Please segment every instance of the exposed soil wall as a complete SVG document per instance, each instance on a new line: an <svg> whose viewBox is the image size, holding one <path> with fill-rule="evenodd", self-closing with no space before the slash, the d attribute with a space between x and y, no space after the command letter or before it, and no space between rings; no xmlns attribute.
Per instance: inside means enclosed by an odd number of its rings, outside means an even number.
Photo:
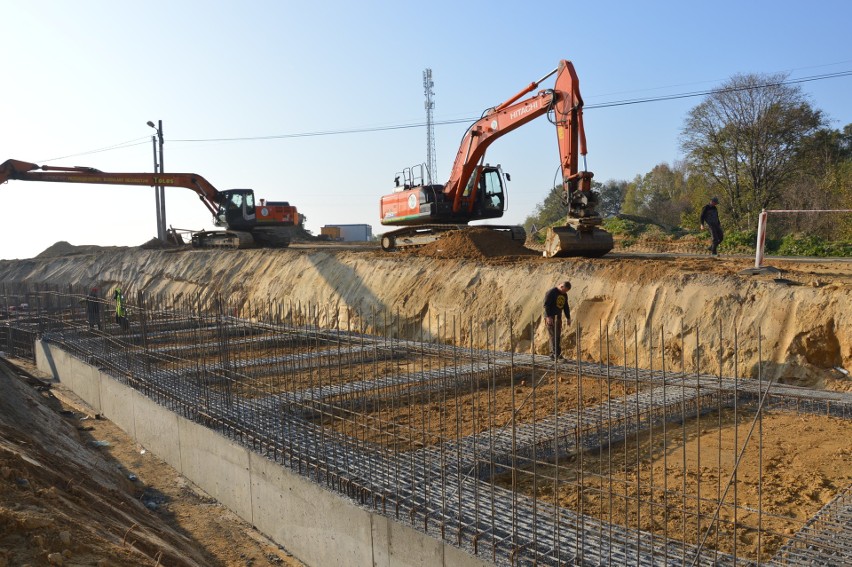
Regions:
<svg viewBox="0 0 852 567"><path fill-rule="evenodd" d="M416 327L438 338L456 337L467 345L549 353L541 315L542 298L549 288L567 277L574 283L569 298L575 325L564 336L566 355L574 356L577 323L583 328L580 344L584 358L597 360L606 347L598 338L609 333L609 357L614 363L638 361L641 366L661 367L660 342L664 342L667 368L694 370L696 359L702 372L717 372L720 358L726 375L757 376L757 360L766 360L762 375L802 385L852 390L849 379L834 367L852 369L852 264L845 262L792 263L774 262L784 274L754 276L738 274L753 262L747 258L722 259L664 256L648 257L611 255L600 259L546 259L530 255L492 256L475 252L462 259L442 258L444 248L391 254L369 249L311 245L286 249L229 251L129 249L51 258L0 262L0 276L4 282L39 282L86 287L97 284L105 295L116 284L126 290L184 298L213 292L225 294L231 300L262 305L274 299L284 309L309 306L320 313L322 325L357 325L381 311L396 313L406 322L398 327L399 334Z"/></svg>

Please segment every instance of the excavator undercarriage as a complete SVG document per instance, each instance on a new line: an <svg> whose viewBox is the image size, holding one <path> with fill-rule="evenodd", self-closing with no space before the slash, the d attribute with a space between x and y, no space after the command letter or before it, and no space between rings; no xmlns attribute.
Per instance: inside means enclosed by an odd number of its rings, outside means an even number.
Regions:
<svg viewBox="0 0 852 567"><path fill-rule="evenodd" d="M384 233L381 239L381 246L384 251L398 250L423 246L439 239L455 231L468 230L473 228L490 230L504 234L511 240L523 243L526 238L526 232L522 226L506 225L481 225L474 227L462 224L432 224L428 225L412 226Z"/></svg>

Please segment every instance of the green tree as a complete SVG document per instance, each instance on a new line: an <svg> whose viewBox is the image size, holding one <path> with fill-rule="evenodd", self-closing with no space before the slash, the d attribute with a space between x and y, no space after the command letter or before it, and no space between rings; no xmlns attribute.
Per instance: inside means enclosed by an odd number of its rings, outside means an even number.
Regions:
<svg viewBox="0 0 852 567"><path fill-rule="evenodd" d="M692 173L707 177L710 190L717 194L732 225L740 229L754 225L759 211L779 201L785 183L795 172L798 164L795 158L802 141L825 125L822 113L812 108L798 87L783 84L787 74L768 75L735 75L689 112L681 133L681 145Z"/></svg>
<svg viewBox="0 0 852 567"><path fill-rule="evenodd" d="M542 203L536 206L534 213L526 218L524 222L524 226L528 233L532 232L534 227L539 230L544 227L549 226L567 217L567 208L562 201L562 196L563 190L561 186L557 186L552 188Z"/></svg>
<svg viewBox="0 0 852 567"><path fill-rule="evenodd" d="M603 217L609 217L618 215L621 211L628 183L627 181L608 180L604 183L592 181L592 190L599 193L598 213Z"/></svg>
<svg viewBox="0 0 852 567"><path fill-rule="evenodd" d="M625 214L640 216L643 210L644 202L643 196L641 191L642 175L637 175L632 181L627 182L624 188L624 194L621 212Z"/></svg>
<svg viewBox="0 0 852 567"><path fill-rule="evenodd" d="M852 124L848 124L843 130L821 129L803 141L797 153L797 172L785 189L783 195L784 208L802 210L821 209L825 210L848 209L852 207ZM769 225L775 235L794 233L805 233L829 239L842 239L852 237L852 214L810 214L786 215Z"/></svg>
<svg viewBox="0 0 852 567"><path fill-rule="evenodd" d="M679 226L683 212L690 209L690 202L687 192L687 177L685 168L680 165L673 166L663 163L656 166L649 172L643 176L638 176L631 182L626 184L623 211L624 213L654 219L657 223L669 227Z"/></svg>

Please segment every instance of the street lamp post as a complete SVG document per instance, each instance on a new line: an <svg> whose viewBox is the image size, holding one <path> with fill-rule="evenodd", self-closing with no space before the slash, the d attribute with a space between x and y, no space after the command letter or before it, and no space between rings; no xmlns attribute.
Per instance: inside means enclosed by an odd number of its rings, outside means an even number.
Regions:
<svg viewBox="0 0 852 567"><path fill-rule="evenodd" d="M162 230L161 215L160 194L159 187L155 186L154 188L156 215L156 227L158 240L163 241L164 237ZM152 136L152 141L154 165L154 172L158 173L158 158L157 141L156 136Z"/></svg>
<svg viewBox="0 0 852 567"><path fill-rule="evenodd" d="M157 229L158 239L164 242L166 241L166 216L164 186L160 184L155 190L157 213ZM163 147L164 143L162 121L160 119L156 127L152 121L147 122L148 126L155 129L157 133L156 141L152 135L152 142L155 142L155 174L159 166L159 173L164 174L164 168ZM156 152L157 149L156 142L158 142L159 150L159 159Z"/></svg>

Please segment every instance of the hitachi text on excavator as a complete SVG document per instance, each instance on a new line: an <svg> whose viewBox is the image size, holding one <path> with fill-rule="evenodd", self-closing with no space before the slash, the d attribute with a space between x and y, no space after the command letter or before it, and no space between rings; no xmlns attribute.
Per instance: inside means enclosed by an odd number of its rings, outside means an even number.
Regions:
<svg viewBox="0 0 852 567"><path fill-rule="evenodd" d="M213 215L214 225L226 229L219 231L200 231L192 234L192 246L204 248L216 247L235 248L269 247L276 248L289 246L290 237L286 227L298 226L301 222L298 210L287 202L260 201L256 204L253 189L235 189L219 191L202 176L192 173L110 173L87 167L40 166L36 164L15 160L8 160L0 165L0 184L12 180L94 184L183 187L195 191L202 202Z"/></svg>
<svg viewBox="0 0 852 567"><path fill-rule="evenodd" d="M568 211L565 225L548 229L544 252L547 257L583 256L602 257L614 247L611 234L599 228L602 220L596 209L597 197L591 190L592 173L578 168L578 156L587 154L582 115L583 102L575 69L570 61L561 60L557 68L498 106L485 110L481 118L468 127L457 153L449 180L444 185L424 184L423 166L408 168L396 177L397 188L393 193L382 197L380 203L381 224L402 227L384 233L381 243L384 250L422 245L434 240L449 231L464 229L469 222L502 217L507 201L506 183L509 179L499 165L493 166L484 161L485 153L490 144L500 137L545 114L556 128L562 175L562 200ZM525 232L521 226L484 225L477 227L505 231L514 239L524 240ZM555 86L522 99L555 73Z"/></svg>

